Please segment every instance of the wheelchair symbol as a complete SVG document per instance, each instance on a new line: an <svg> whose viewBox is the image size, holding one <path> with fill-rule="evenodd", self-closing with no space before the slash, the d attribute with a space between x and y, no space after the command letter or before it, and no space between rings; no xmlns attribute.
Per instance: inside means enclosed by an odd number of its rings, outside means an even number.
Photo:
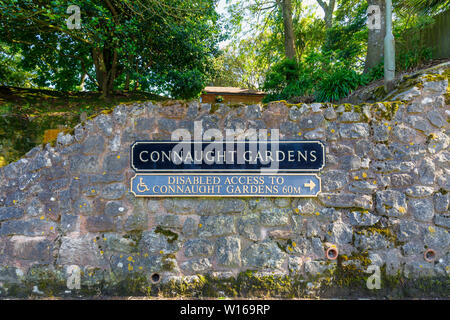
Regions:
<svg viewBox="0 0 450 320"><path fill-rule="evenodd" d="M143 178L140 178L138 185L137 183L137 188L138 192L142 193L147 191L151 191L150 190L147 185L143 182Z"/></svg>

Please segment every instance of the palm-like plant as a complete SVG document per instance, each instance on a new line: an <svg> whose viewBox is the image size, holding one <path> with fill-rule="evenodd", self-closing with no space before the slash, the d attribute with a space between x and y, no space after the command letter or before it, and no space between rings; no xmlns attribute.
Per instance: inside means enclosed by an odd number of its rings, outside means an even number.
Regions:
<svg viewBox="0 0 450 320"><path fill-rule="evenodd" d="M397 5L406 10L424 14L436 13L436 12L445 10L450 8L450 0L398 0Z"/></svg>

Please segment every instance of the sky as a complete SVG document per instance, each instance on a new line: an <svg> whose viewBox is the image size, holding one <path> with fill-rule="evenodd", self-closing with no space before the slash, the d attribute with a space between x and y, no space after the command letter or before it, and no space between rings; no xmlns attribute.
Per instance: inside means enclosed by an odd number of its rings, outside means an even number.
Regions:
<svg viewBox="0 0 450 320"><path fill-rule="evenodd" d="M318 5L316 0L303 0L303 3L311 7L311 9L315 10L317 15L317 17L322 18L324 15L322 8ZM217 12L222 15L226 15L226 1L228 0L219 0L219 2L217 8ZM219 46L221 49L223 48L230 43L230 40L228 40L220 43L219 42ZM242 30L246 30L245 26L245 22Z"/></svg>

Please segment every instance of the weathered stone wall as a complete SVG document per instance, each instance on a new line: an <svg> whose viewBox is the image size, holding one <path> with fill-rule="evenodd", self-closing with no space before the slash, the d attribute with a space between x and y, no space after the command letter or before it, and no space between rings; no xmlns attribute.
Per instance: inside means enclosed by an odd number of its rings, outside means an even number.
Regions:
<svg viewBox="0 0 450 320"><path fill-rule="evenodd" d="M379 293L407 296L406 287L441 297L449 297L450 254L449 215L450 165L449 108L444 99L449 81L440 75L421 75L413 87L399 94L394 100L410 100L396 103L377 103L358 106L325 104L297 105L275 102L263 107L259 105L236 106L201 104L197 102L181 103L121 105L75 127L73 132L59 135L56 144L33 148L24 158L0 170L0 296L40 295L151 294L203 296L302 296L315 294L333 296L344 294L373 295ZM167 140L175 128L193 129L193 120L203 120L203 128L279 128L283 139L320 139L326 144L327 162L321 175L323 193L317 198L226 198L135 198L129 191L130 179L134 174L129 165L130 144L139 139ZM380 265L382 272L381 291L366 289L368 265ZM325 250L333 245L339 249L339 259L327 260ZM437 258L432 262L424 261L424 250L432 248ZM76 269L81 268L81 282L79 290Z"/></svg>

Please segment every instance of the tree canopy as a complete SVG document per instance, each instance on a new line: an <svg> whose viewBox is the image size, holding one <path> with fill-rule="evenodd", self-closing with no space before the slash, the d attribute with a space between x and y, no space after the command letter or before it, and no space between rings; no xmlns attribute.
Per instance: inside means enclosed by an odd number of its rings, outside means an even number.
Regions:
<svg viewBox="0 0 450 320"><path fill-rule="evenodd" d="M97 89L106 95L117 89L127 89L131 87L169 94L174 97L186 98L196 96L201 90L212 71L213 59L218 53L217 44L222 38L219 22L219 17L215 10L215 0L106 0L99 1L87 0L77 0L69 4L79 6L81 19L80 28L70 28L66 22L72 13L67 13L68 2L60 0L43 1L17 0L0 0L0 43L7 46L10 53L20 53L23 57L20 66L25 70L35 74L34 82L39 86L46 87L51 86L61 90L77 90L82 85L89 89Z"/></svg>

